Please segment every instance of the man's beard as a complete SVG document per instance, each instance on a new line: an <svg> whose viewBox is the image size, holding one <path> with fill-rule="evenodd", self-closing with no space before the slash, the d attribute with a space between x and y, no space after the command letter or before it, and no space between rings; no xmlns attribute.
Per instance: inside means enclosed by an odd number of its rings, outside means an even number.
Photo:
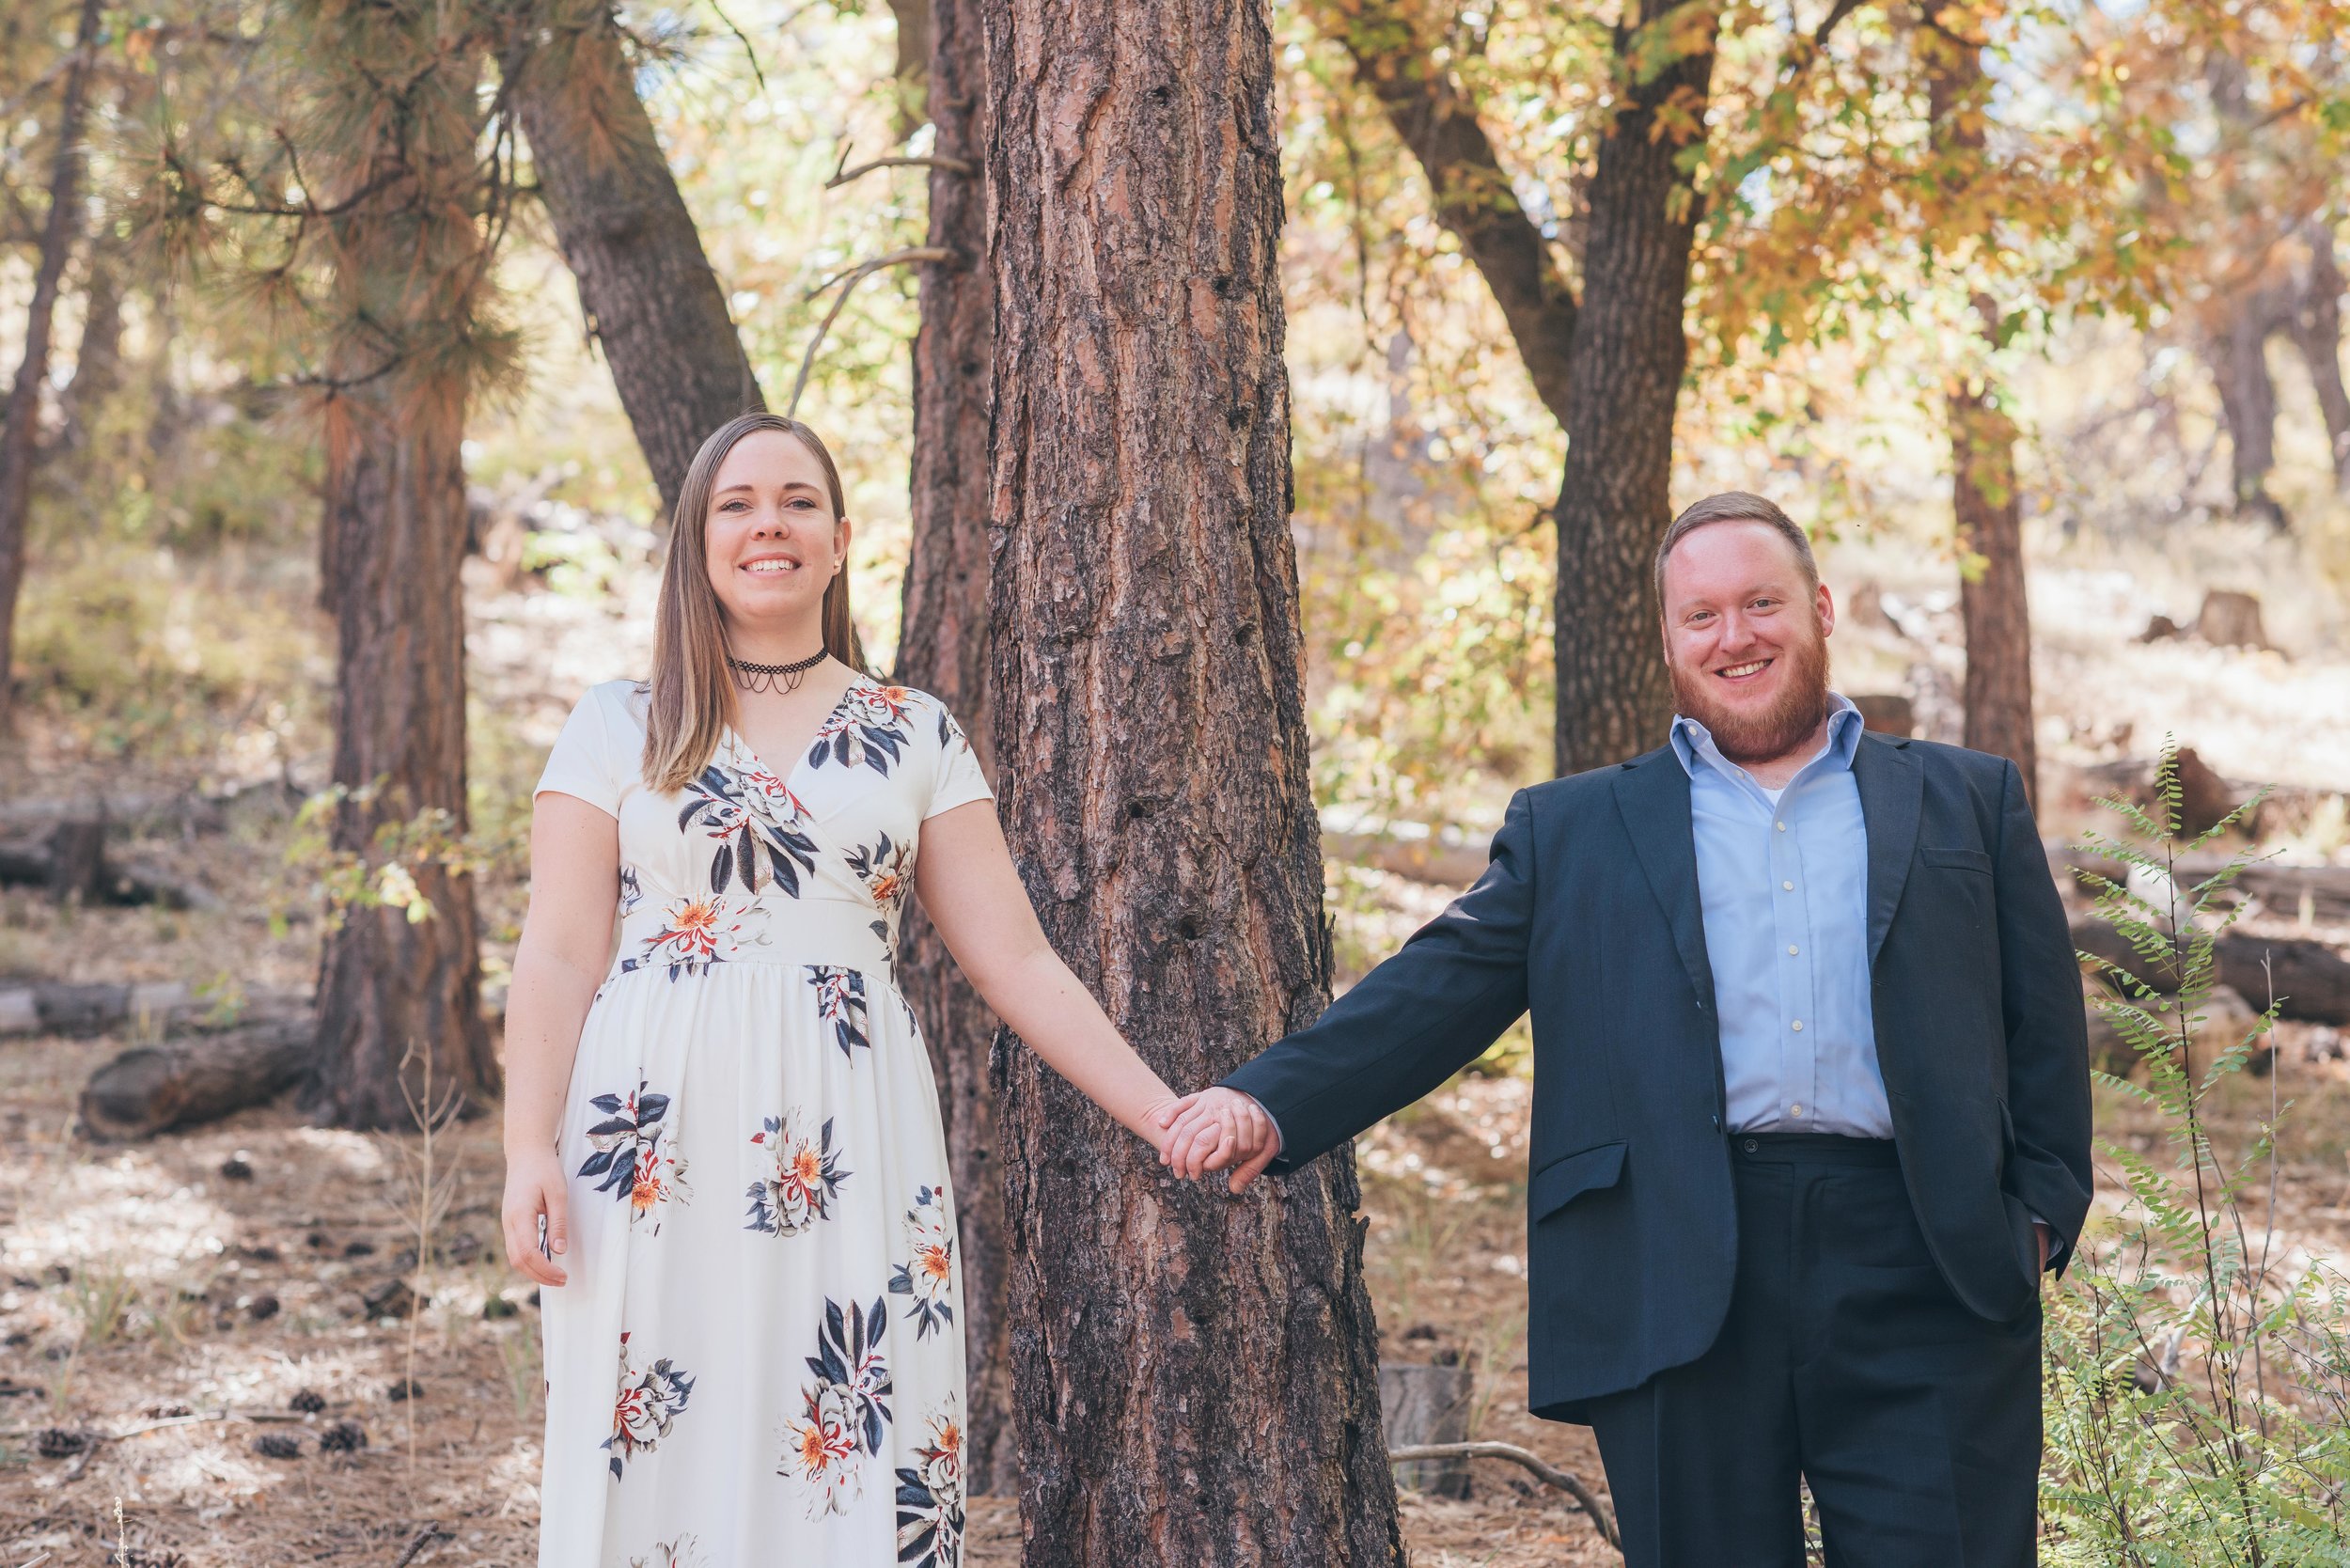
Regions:
<svg viewBox="0 0 2350 1568"><path fill-rule="evenodd" d="M1669 672L1679 713L1705 727L1724 758L1740 764L1767 761L1783 756L1807 740L1823 721L1827 708L1828 663L1826 642L1814 614L1810 636L1776 656L1789 665L1779 698L1759 713L1736 712L1716 701L1707 672L1670 664Z"/></svg>

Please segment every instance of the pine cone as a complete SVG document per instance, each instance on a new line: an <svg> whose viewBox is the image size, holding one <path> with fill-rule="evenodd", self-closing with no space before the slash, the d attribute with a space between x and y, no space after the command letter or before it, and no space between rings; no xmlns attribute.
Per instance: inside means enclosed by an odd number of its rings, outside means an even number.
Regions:
<svg viewBox="0 0 2350 1568"><path fill-rule="evenodd" d="M289 1402L289 1409L309 1415L325 1410L327 1403L321 1395L312 1389L305 1388L293 1394Z"/></svg>
<svg viewBox="0 0 2350 1568"><path fill-rule="evenodd" d="M83 1431L51 1426L39 1432L36 1439L36 1450L40 1457L54 1460L72 1457L81 1453L90 1447L90 1435Z"/></svg>
<svg viewBox="0 0 2350 1568"><path fill-rule="evenodd" d="M345 1420L327 1428L320 1436L319 1445L322 1452L353 1452L368 1447L368 1438L363 1428L354 1421Z"/></svg>
<svg viewBox="0 0 2350 1568"><path fill-rule="evenodd" d="M285 1434L268 1434L258 1437L252 1443L252 1450L262 1457L279 1460L298 1459L301 1455L301 1446L298 1438Z"/></svg>

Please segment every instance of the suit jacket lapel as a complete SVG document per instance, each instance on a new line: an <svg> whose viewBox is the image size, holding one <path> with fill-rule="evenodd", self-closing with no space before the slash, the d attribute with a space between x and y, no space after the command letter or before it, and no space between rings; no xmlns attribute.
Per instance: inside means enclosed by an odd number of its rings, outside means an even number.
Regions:
<svg viewBox="0 0 2350 1568"><path fill-rule="evenodd" d="M1868 958L1872 966L1899 905L1913 859L1919 826L1923 781L1921 761L1907 741L1862 734L1852 762L1865 823L1868 846Z"/></svg>
<svg viewBox="0 0 2350 1568"><path fill-rule="evenodd" d="M1688 776L1669 745L1619 769L1613 783L1619 810L1644 873L1666 917L1676 947L1703 1009L1711 1015L1715 1008L1715 990L1705 942L1698 883Z"/></svg>

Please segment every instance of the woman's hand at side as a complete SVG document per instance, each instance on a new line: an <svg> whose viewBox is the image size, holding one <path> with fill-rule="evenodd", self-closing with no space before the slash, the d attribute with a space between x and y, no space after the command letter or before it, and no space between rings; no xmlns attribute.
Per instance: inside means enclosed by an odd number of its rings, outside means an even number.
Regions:
<svg viewBox="0 0 2350 1568"><path fill-rule="evenodd" d="M561 1286L567 1282L567 1273L557 1260L568 1250L568 1213L566 1184L561 1164L552 1150L508 1154L506 1185L501 1206L501 1224L509 1265L542 1286Z"/></svg>
<svg viewBox="0 0 2350 1568"><path fill-rule="evenodd" d="M569 1246L566 1178L557 1153L558 1127L583 1026L610 958L619 887L618 823L609 812L574 796L548 790L536 796L532 829L530 899L513 965L506 1025L504 1142L508 1170L501 1219L509 1263L541 1285L562 1286L568 1276L560 1262ZM546 1251L540 1247L543 1221Z"/></svg>

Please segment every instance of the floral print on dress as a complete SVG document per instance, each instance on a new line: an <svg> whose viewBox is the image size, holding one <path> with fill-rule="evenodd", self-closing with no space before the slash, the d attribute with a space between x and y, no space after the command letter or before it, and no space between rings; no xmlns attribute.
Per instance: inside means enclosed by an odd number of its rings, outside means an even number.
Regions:
<svg viewBox="0 0 2350 1568"><path fill-rule="evenodd" d="M870 1048L870 1021L866 978L860 970L826 965L808 965L808 981L818 994L819 1016L834 1026L836 1041L844 1056L854 1061L854 1047Z"/></svg>
<svg viewBox="0 0 2350 1568"><path fill-rule="evenodd" d="M631 1556L628 1568L705 1568L707 1560L696 1536L688 1532L667 1542L657 1542L650 1553Z"/></svg>
<svg viewBox="0 0 2350 1568"><path fill-rule="evenodd" d="M609 1470L616 1482L623 1477L624 1461L656 1449L686 1406L695 1385L695 1377L680 1369L666 1356L642 1370L631 1366L628 1348L629 1331L620 1334L619 1390L615 1404L612 1433L601 1447L610 1451Z"/></svg>
<svg viewBox="0 0 2350 1568"><path fill-rule="evenodd" d="M889 1284L890 1293L912 1297L906 1317L915 1322L917 1341L935 1330L943 1330L952 1323L952 1269L953 1228L947 1212L945 1188L926 1185L919 1187L916 1205L904 1215L911 1255L908 1262L898 1265Z"/></svg>
<svg viewBox="0 0 2350 1568"><path fill-rule="evenodd" d="M848 862L879 907L894 912L901 904L911 884L911 870L915 853L912 845L895 843L885 830L874 846L853 845L848 852Z"/></svg>
<svg viewBox="0 0 2350 1568"><path fill-rule="evenodd" d="M638 954L621 962L620 973L665 966L669 980L705 973L711 965L733 958L743 947L763 945L768 937L762 921L767 911L756 901L734 902L714 896L676 901L664 911L662 928L643 939Z"/></svg>
<svg viewBox="0 0 2350 1568"><path fill-rule="evenodd" d="M634 913L642 903L644 897L640 870L634 864L622 864L619 869L619 896L618 912L623 917Z"/></svg>
<svg viewBox="0 0 2350 1568"><path fill-rule="evenodd" d="M944 1410L928 1417L926 1440L916 1449L916 1466L898 1468L897 1513L899 1562L917 1568L958 1568L965 1521L963 1469L963 1433L951 1395Z"/></svg>
<svg viewBox="0 0 2350 1568"><path fill-rule="evenodd" d="M891 1413L885 1401L892 1394L891 1377L880 1346L887 1325L883 1301L877 1297L869 1311L852 1301L846 1309L828 1297L816 1355L806 1361L816 1381L803 1388L803 1415L786 1423L784 1452L776 1472L798 1482L806 1490L808 1516L848 1513L861 1492L863 1459L880 1452Z"/></svg>
<svg viewBox="0 0 2350 1568"><path fill-rule="evenodd" d="M903 747L913 739L905 722L916 704L917 694L910 689L865 680L853 683L818 730L807 760L812 768L832 762L850 767L866 766L885 776L902 758Z"/></svg>
<svg viewBox="0 0 2350 1568"><path fill-rule="evenodd" d="M795 900L802 896L801 871L813 872L819 846L799 825L809 813L784 782L756 764L732 772L713 761L686 789L678 824L681 833L697 825L716 845L709 870L709 886L713 895L723 894L737 882L755 896L767 882Z"/></svg>
<svg viewBox="0 0 2350 1568"><path fill-rule="evenodd" d="M603 1117L588 1129L587 1137L595 1151L576 1172L581 1177L602 1177L594 1191L607 1191L631 1205L631 1224L655 1213L664 1203L689 1201L685 1162L664 1149L665 1121L671 1104L669 1095L648 1092L648 1083L641 1082L636 1092L597 1094L588 1104ZM659 1233L657 1218L650 1233Z"/></svg>
<svg viewBox="0 0 2350 1568"><path fill-rule="evenodd" d="M771 1173L750 1184L747 1230L781 1236L796 1235L826 1217L842 1184L852 1173L839 1168L840 1152L833 1145L834 1121L827 1118L813 1139L805 1135L804 1114L795 1110L783 1116L763 1118L761 1131L751 1136L751 1143L761 1145L773 1159Z"/></svg>

